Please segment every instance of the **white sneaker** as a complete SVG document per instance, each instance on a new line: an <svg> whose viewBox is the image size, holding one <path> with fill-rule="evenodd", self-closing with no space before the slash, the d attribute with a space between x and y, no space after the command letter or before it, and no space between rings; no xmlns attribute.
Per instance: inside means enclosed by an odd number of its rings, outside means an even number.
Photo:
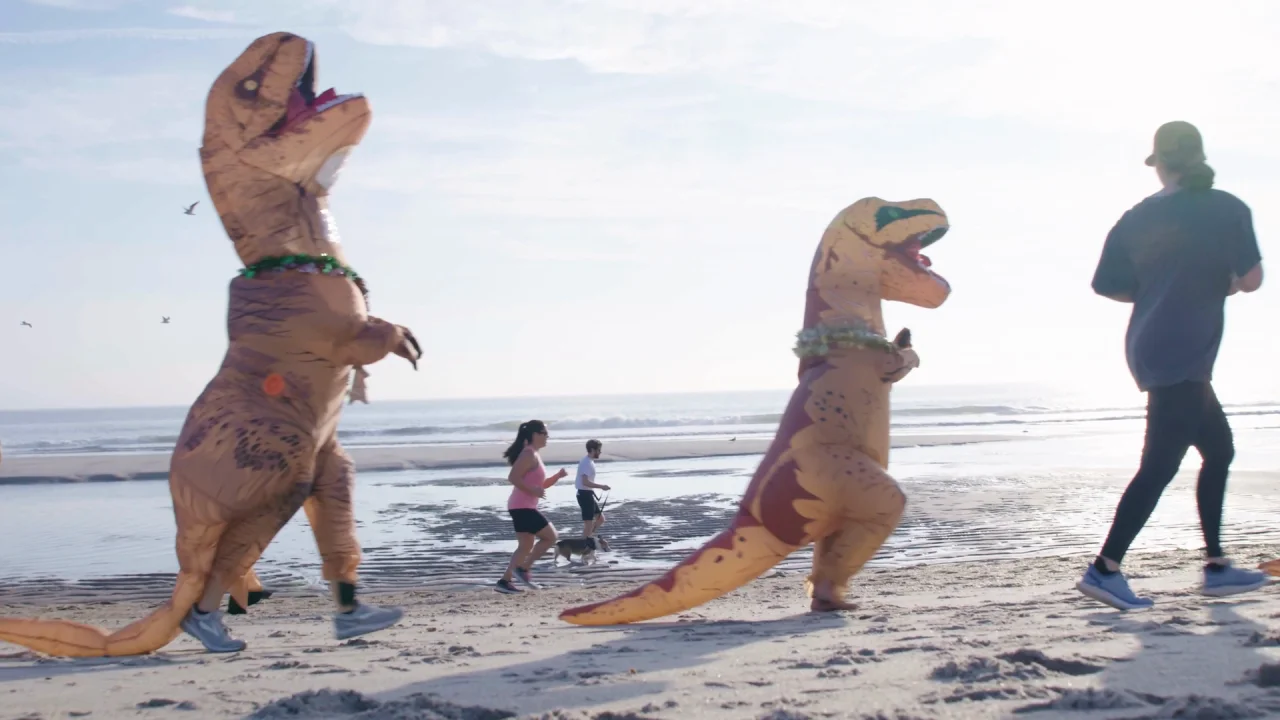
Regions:
<svg viewBox="0 0 1280 720"><path fill-rule="evenodd" d="M181 629L202 643L209 652L220 653L238 652L244 650L247 645L244 641L232 637L222 621L222 613L218 611L212 611L208 613L200 613L193 607L184 618L181 624Z"/></svg>
<svg viewBox="0 0 1280 720"><path fill-rule="evenodd" d="M341 640L381 630L397 623L403 616L403 610L399 608L385 608L372 605L359 604L352 611L343 613L335 613L334 617L335 633L337 639Z"/></svg>

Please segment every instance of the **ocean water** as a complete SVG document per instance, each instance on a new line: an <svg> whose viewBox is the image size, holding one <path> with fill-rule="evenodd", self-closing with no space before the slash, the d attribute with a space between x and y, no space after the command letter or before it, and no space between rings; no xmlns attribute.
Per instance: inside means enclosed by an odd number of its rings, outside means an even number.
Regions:
<svg viewBox="0 0 1280 720"><path fill-rule="evenodd" d="M519 423L534 417L549 422L555 440L597 438L603 439L772 435L791 391L787 390L726 393L382 402L345 408L339 432L345 446L405 446L512 440ZM1136 392L1119 398L1102 398L1032 386L904 386L894 389L892 426L901 433L1002 432L1067 433L1091 423L1141 419L1144 397ZM177 439L187 407L69 410L0 411L0 446L5 456L169 452ZM1280 402L1259 402L1229 407L1233 415L1280 418Z"/></svg>
<svg viewBox="0 0 1280 720"><path fill-rule="evenodd" d="M872 562L873 566L1094 552L1100 543L1117 500L1136 465L1142 442L1142 395L1111 403L1030 388L907 388L894 391L894 435L1000 436L995 441L894 449L889 468L909 495L904 523ZM0 587L47 577L75 581L84 587L165 594L175 567L172 512L165 482L130 482L59 485L0 486ZM348 408L341 427L346 445L441 444L511 439L518 423L533 416L549 421L554 439L769 435L790 391L688 395L383 403ZM493 583L515 545L504 503L509 490L501 467L364 473L357 478L356 515L365 554L363 582L370 587L483 586ZM536 572L550 584L591 583L614 576L648 576L676 562L724 527L761 456L757 455L697 459L600 463L599 480L612 486L603 530L614 547L592 567L551 569L549 558ZM0 439L6 457L19 454L112 453L169 451L186 409L0 412ZM1238 444L1225 517L1227 543L1280 542L1280 490L1274 483L1280 460L1280 404L1256 403L1228 408ZM1192 450L1134 551L1200 546L1193 487L1198 458ZM258 571L276 585L312 586L319 582L318 557L304 514L298 513L264 555ZM543 509L564 537L582 533L572 484L568 482L550 489ZM803 571L811 555L804 549L779 566Z"/></svg>

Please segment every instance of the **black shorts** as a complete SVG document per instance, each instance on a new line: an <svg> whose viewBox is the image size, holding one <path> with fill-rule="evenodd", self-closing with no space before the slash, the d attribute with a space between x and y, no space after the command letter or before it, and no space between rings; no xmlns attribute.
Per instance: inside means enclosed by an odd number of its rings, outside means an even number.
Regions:
<svg viewBox="0 0 1280 720"><path fill-rule="evenodd" d="M509 509L509 513L512 519L515 533L523 533L536 534L549 525L549 521L537 509Z"/></svg>
<svg viewBox="0 0 1280 720"><path fill-rule="evenodd" d="M577 493L577 500L581 510L581 516L583 521L589 521L602 514L594 493L590 490L579 490Z"/></svg>

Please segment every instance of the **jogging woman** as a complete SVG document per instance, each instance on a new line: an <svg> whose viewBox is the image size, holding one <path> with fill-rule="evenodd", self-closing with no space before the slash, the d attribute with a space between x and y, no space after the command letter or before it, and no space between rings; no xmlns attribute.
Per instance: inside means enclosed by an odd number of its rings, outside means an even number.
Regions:
<svg viewBox="0 0 1280 720"><path fill-rule="evenodd" d="M530 420L520 426L515 440L503 455L512 466L508 479L513 486L508 502L508 511L511 516L518 544L505 573L496 583L495 590L502 593L515 594L524 592L512 584L513 576L530 588L541 589L530 577L530 569L557 541L557 534L554 527L538 509L539 502L545 495L545 490L569 474L563 468L549 478L538 451L547 445L548 433L545 424L539 420Z"/></svg>

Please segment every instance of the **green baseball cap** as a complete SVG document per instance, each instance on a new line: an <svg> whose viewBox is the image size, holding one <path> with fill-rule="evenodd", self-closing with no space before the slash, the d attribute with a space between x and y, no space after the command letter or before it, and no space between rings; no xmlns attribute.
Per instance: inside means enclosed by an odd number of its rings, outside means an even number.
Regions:
<svg viewBox="0 0 1280 720"><path fill-rule="evenodd" d="M1155 166L1158 158L1166 167L1181 167L1205 159L1202 136L1195 126L1185 121L1173 121L1161 125L1156 131L1153 144L1153 152L1145 161L1146 166Z"/></svg>

